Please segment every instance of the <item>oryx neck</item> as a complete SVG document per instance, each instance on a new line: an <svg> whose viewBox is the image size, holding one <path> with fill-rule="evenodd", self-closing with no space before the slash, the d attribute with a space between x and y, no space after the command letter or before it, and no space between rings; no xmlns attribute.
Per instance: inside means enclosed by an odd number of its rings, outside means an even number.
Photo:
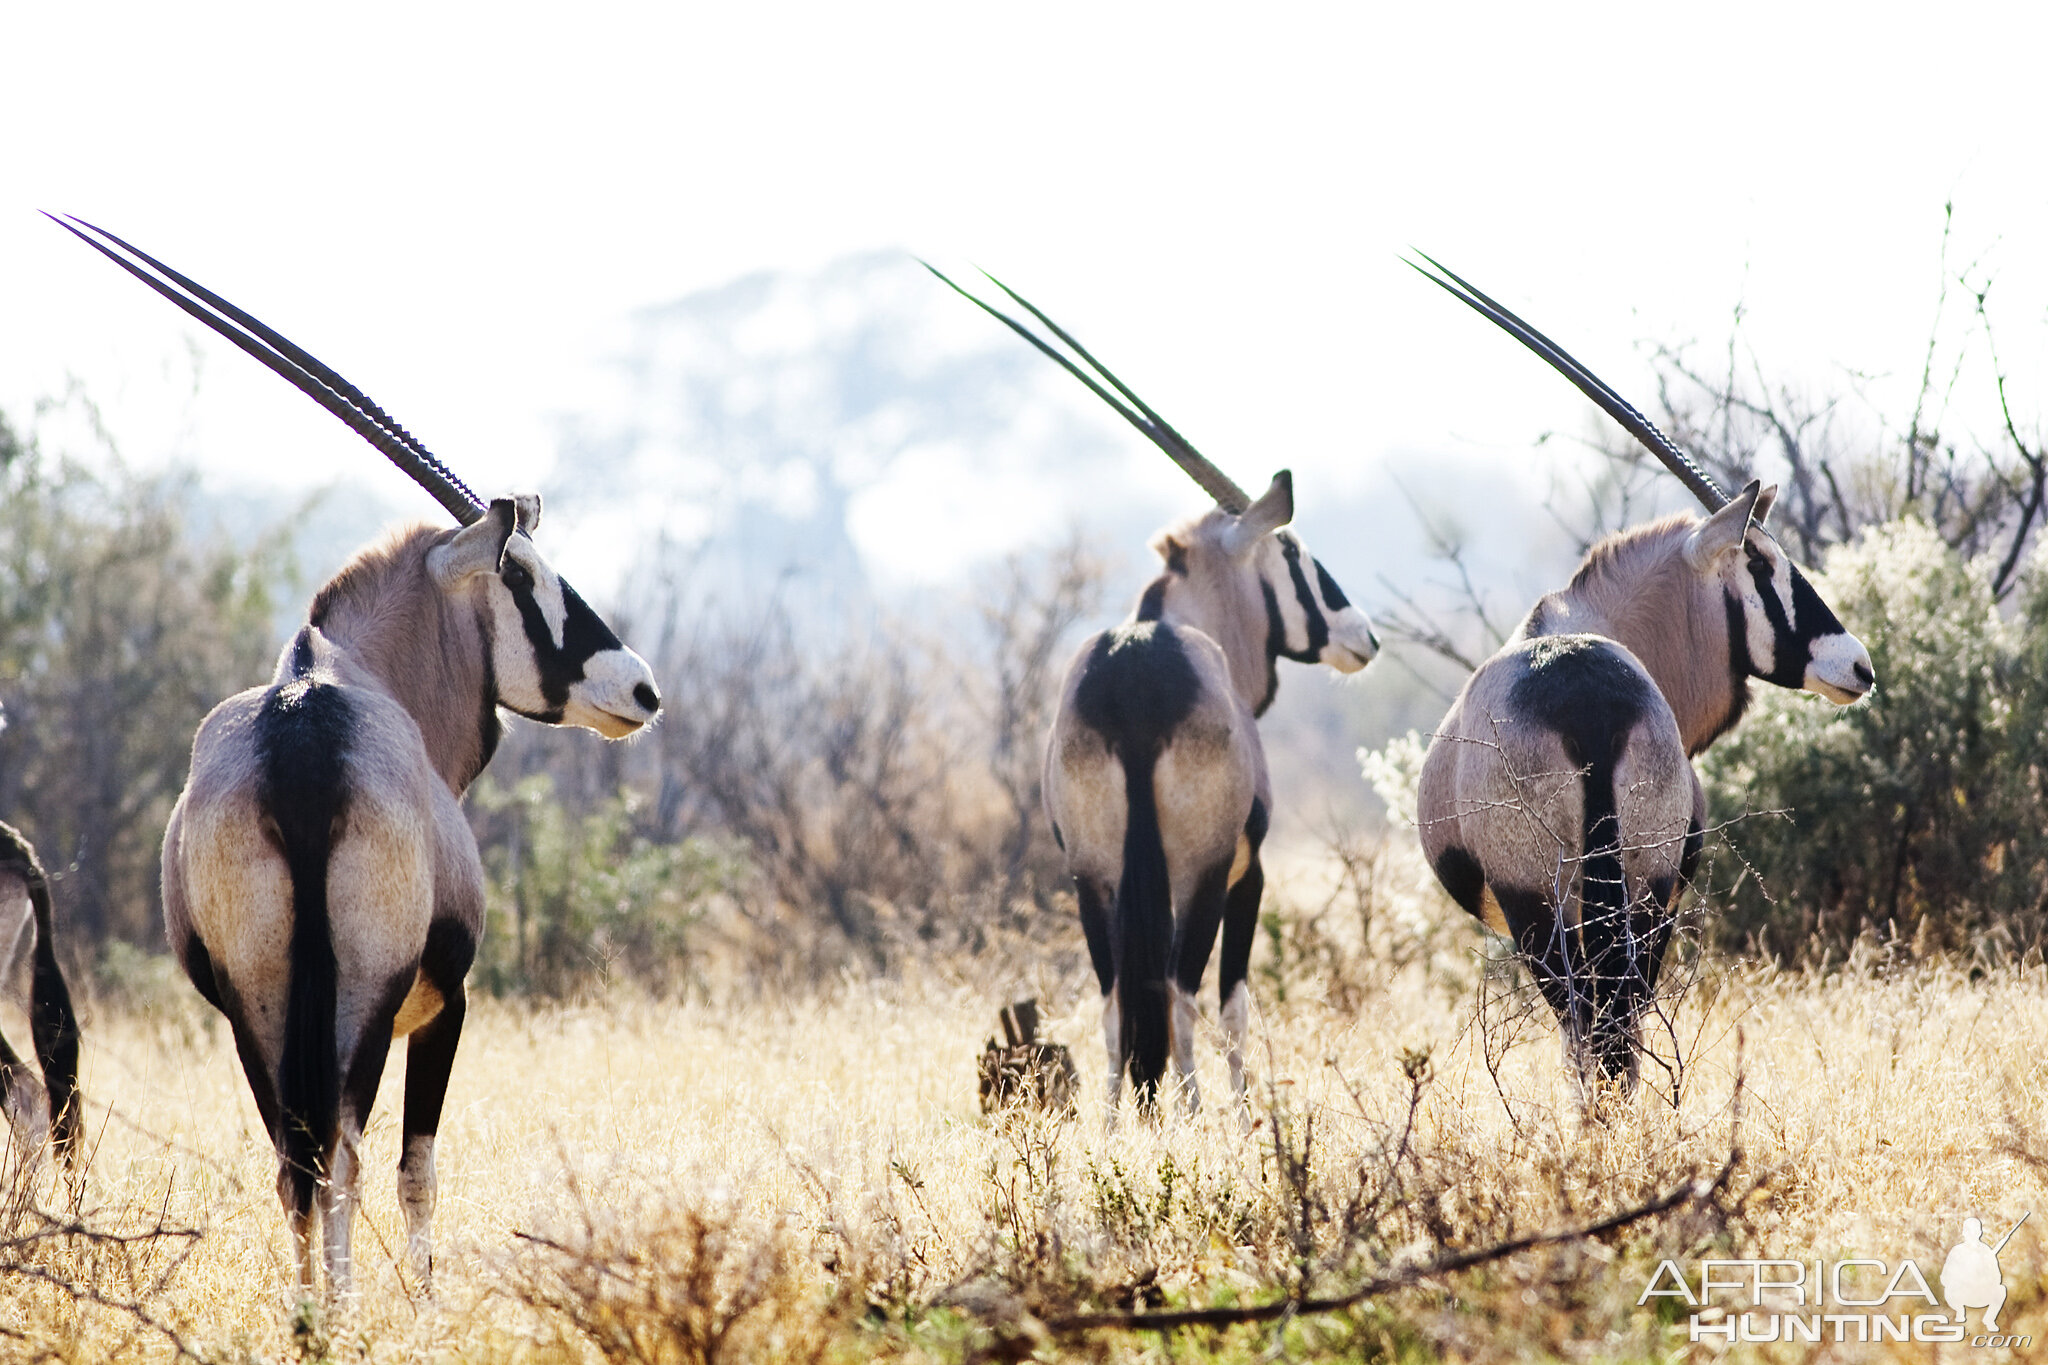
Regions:
<svg viewBox="0 0 2048 1365"><path fill-rule="evenodd" d="M1610 536L1593 547L1567 586L1540 599L1518 633L1521 638L1569 633L1602 635L1624 645L1645 667L1674 713L1688 754L1697 754L1729 726L1747 698L1747 682L1731 671L1727 606L1719 580L1703 577L1685 560L1685 543L1699 520L1690 513L1679 513Z"/></svg>
<svg viewBox="0 0 2048 1365"><path fill-rule="evenodd" d="M1277 671L1268 644L1269 631L1266 608L1246 583L1227 577L1191 576L1185 572L1170 569L1157 577L1142 593L1127 622L1158 620L1182 631L1191 630L1205 634L1223 650L1235 691L1255 715L1263 714L1277 690Z"/></svg>
<svg viewBox="0 0 2048 1365"><path fill-rule="evenodd" d="M496 742L497 719L491 678L489 618L472 592L444 593L426 568L427 552L454 533L422 525L396 533L359 554L318 591L308 621L333 648L333 669L342 683L382 691L398 703L417 723L433 768L458 797L481 770Z"/></svg>

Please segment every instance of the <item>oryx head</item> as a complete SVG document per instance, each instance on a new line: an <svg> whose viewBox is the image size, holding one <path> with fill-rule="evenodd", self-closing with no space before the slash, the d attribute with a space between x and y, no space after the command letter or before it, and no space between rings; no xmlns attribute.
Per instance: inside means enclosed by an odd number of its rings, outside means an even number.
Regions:
<svg viewBox="0 0 2048 1365"><path fill-rule="evenodd" d="M1308 552L1297 532L1288 527L1294 510L1290 471L1277 472L1266 492L1238 513L1218 508L1160 533L1151 543L1167 572L1153 587L1159 592L1158 612L1172 612L1176 595L1201 595L1234 611L1251 613L1263 626L1266 657L1325 664L1347 674L1360 670L1378 653L1379 643L1364 612L1352 604L1326 568ZM1214 610L1178 613L1199 619L1217 614Z"/></svg>
<svg viewBox="0 0 2048 1365"><path fill-rule="evenodd" d="M534 721L587 727L610 739L629 735L653 719L661 701L646 661L629 649L542 556L531 538L541 516L538 494L495 499L484 514L428 553L428 570L444 593L479 593L488 615L496 704Z"/></svg>
<svg viewBox="0 0 2048 1365"><path fill-rule="evenodd" d="M429 571L443 593L482 593L490 625L494 704L546 723L584 726L612 739L631 734L655 718L660 697L646 662L629 649L540 555L531 538L540 516L539 496L498 499L487 506L426 447L345 378L247 312L120 238L79 219L48 216L192 316L286 379L383 452L463 525L429 554Z"/></svg>
<svg viewBox="0 0 2048 1365"><path fill-rule="evenodd" d="M1253 612L1264 633L1267 659L1282 657L1308 663L1321 662L1348 674L1360 670L1377 654L1379 643L1364 612L1351 604L1335 580L1288 526L1295 512L1290 471L1279 471L1264 494L1253 500L1045 313L992 276L987 278L1055 334L1093 373L1088 372L1023 324L965 290L927 263L935 276L1004 323L1078 379L1153 442L1216 501L1216 509L1161 534L1153 543L1168 572L1154 587L1162 593L1161 610L1176 593L1211 595L1215 609L1197 617Z"/></svg>
<svg viewBox="0 0 2048 1365"><path fill-rule="evenodd" d="M1684 557L1695 572L1718 585L1727 605L1732 659L1738 672L1788 688L1810 690L1841 706L1865 695L1875 680L1870 658L1863 644L1844 628L1765 526L1778 489L1752 480L1736 497L1701 521L1684 543Z"/></svg>
<svg viewBox="0 0 2048 1365"><path fill-rule="evenodd" d="M1685 542L1684 558L1693 571L1719 586L1727 607L1732 671L1789 688L1812 691L1840 706L1862 698L1875 683L1868 649L1846 629L1765 527L1778 488L1752 480L1733 500L1715 481L1633 406L1550 339L1430 257L1422 256L1440 275L1415 265L1419 272L1510 333L1562 373L1625 428L1693 492L1707 513Z"/></svg>

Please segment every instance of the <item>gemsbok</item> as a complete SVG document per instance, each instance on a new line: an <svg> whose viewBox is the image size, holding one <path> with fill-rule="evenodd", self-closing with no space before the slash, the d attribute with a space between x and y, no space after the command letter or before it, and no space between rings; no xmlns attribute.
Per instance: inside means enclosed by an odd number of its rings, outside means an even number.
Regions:
<svg viewBox="0 0 2048 1365"><path fill-rule="evenodd" d="M43 1078L39 1088L25 1061L0 1036L0 1092L20 1146L40 1146L43 1122L57 1153L75 1176L80 1156L83 1101L78 1088L80 1033L68 988L55 955L52 906L47 877L32 845L15 828L0 822L0 967L0 980L11 980L25 951L30 957L29 1019L33 1053Z"/></svg>
<svg viewBox="0 0 2048 1365"><path fill-rule="evenodd" d="M1558 368L1664 463L1701 500L1707 516L1679 513L1610 535L1591 549L1567 586L1540 598L1514 635L1466 681L1427 752L1419 784L1418 817L1423 846L1438 879L1462 908L1512 940L1557 1016L1582 1082L1599 1075L1633 1089L1639 1073L1641 1015L1652 1002L1679 895L1695 872L1703 847L1706 799L1690 760L1741 719L1753 679L1817 693L1838 706L1861 699L1875 683L1869 654L1846 629L1765 527L1777 490L1753 480L1733 499L1640 413L1553 342L1426 255L1439 274L1415 267Z"/></svg>
<svg viewBox="0 0 2048 1365"><path fill-rule="evenodd" d="M232 696L207 715L195 738L190 776L167 825L161 865L168 939L200 994L227 1017L258 1108L279 1156L278 1191L294 1236L301 1290L311 1290L316 1196L329 1297L349 1291L351 1223L359 1179L357 1148L394 1038L409 1038L397 1184L414 1274L431 1291L435 1136L466 1009L465 981L484 923L483 867L458 799L490 759L500 735L499 710L621 738L651 722L660 705L651 671L540 556L531 538L541 507L531 494L483 503L418 441L339 375L252 316L115 236L73 219L62 225L322 404L409 474L462 524L456 531L416 524L359 553L315 594L307 622L285 648L271 684Z"/></svg>
<svg viewBox="0 0 2048 1365"><path fill-rule="evenodd" d="M1152 1110L1170 1051L1188 1113L1200 1107L1193 1052L1199 987L1220 928L1219 1011L1233 1094L1244 1103L1243 1043L1249 1016L1247 975L1263 887L1260 853L1273 802L1257 721L1278 692L1277 660L1323 663L1345 674L1363 669L1380 647L1368 620L1288 527L1294 508L1291 474L1283 469L1254 501L1043 312L989 277L1072 351L1093 375L1020 323L942 276L938 277L995 316L1076 377L1160 448L1215 500L1215 508L1159 532L1150 545L1164 563L1123 623L1085 641L1066 675L1047 747L1043 786L1046 811L1074 882L1084 933L1103 996L1110 1110L1114 1114L1127 1071L1142 1107Z"/></svg>

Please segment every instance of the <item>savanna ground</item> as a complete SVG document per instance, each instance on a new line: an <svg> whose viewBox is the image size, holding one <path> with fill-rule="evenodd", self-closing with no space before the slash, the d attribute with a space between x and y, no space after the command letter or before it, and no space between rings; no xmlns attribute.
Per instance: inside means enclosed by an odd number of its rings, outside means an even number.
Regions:
<svg viewBox="0 0 2048 1365"><path fill-rule="evenodd" d="M1465 926L1348 922L1306 861L1268 895L1278 928L1256 954L1252 1131L1241 1131L1214 1045L1202 1050L1203 1113L1105 1130L1097 1002L1085 977L994 982L963 958L899 979L852 978L809 998L664 1001L631 991L568 1006L475 1002L441 1132L436 1297L408 1284L394 1188L399 1051L380 1095L356 1240L360 1304L339 1318L294 1303L272 1159L226 1033L183 983L148 963L88 1015L91 1171L74 1215L53 1172L14 1177L0 1252L0 1356L25 1359L580 1361L819 1360L1707 1359L1677 1310L1636 1305L1660 1258L1676 1258L1696 1285L1700 1257L1916 1258L1931 1279L1968 1213L1999 1233L2027 1209L2048 1214L2048 976L2038 964L1978 975L1943 966L1805 974L1706 961L1671 1019L1686 1058L1676 1108L1655 1065L1637 1099L1586 1117L1547 1016L1519 1009L1506 970ZM1002 1001L1033 991L1083 1071L1079 1117L979 1114L974 1060ZM1343 1297L1375 1279L1389 1284L1348 1307L1228 1327L1087 1327L1086 1317ZM2036 1217L2005 1252L2006 1329L2048 1341L2048 1262ZM1873 1347L1739 1347L1783 1359L1860 1358ZM1918 1345L1887 1350L2000 1358L2002 1352ZM1533 1235L1538 1243L1496 1258L1488 1250ZM1622 1216L1624 1227L1547 1240Z"/></svg>

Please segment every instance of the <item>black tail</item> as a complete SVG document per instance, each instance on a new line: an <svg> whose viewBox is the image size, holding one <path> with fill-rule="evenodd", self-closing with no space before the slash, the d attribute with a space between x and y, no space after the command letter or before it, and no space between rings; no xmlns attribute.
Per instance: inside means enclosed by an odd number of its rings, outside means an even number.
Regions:
<svg viewBox="0 0 2048 1365"><path fill-rule="evenodd" d="M59 1156L74 1167L78 1159L82 1126L82 1101L78 1088L80 1031L68 988L55 956L52 906L46 875L31 845L15 829L0 823L0 862L13 866L22 876L31 902L36 934L32 968L31 1001L31 1032L50 1107L52 1138Z"/></svg>
<svg viewBox="0 0 2048 1365"><path fill-rule="evenodd" d="M1166 981L1174 929L1172 895L1153 783L1156 753L1134 756L1126 752L1123 759L1127 791L1127 820L1120 882L1114 914L1114 945L1119 1012L1119 1045L1123 1064L1128 1070L1142 1107L1154 1105L1158 1083L1165 1070L1169 1045L1169 1006Z"/></svg>
<svg viewBox="0 0 2048 1365"><path fill-rule="evenodd" d="M262 803L275 826L291 879L293 919L289 988L278 1089L280 1131L273 1135L281 1157L291 1171L294 1213L308 1214L338 1128L342 1078L336 1036L338 973L328 914L327 875L333 837L346 805L342 762L347 735L348 707L338 689L301 678L275 689L265 700L257 725L264 762Z"/></svg>
<svg viewBox="0 0 2048 1365"><path fill-rule="evenodd" d="M1620 1078L1634 1073L1634 974L1641 970L1631 930L1630 897L1625 878L1616 786L1616 756L1592 761L1584 779L1581 876L1580 931L1585 969L1574 991L1579 1008L1574 1011L1581 1041L1589 1044L1607 1076Z"/></svg>

